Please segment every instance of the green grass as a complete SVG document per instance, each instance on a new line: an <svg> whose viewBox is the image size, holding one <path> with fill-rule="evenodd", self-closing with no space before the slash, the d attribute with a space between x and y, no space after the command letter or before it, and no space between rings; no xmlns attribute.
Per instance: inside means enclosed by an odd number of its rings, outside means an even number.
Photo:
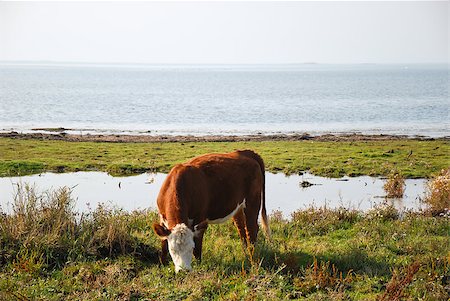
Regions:
<svg viewBox="0 0 450 301"><path fill-rule="evenodd" d="M131 213L102 207L82 216L73 211L73 202L67 189L37 197L32 189L23 189L15 199L13 212L0 215L0 300L270 300L396 300L394 294L400 292L404 296L398 300L447 300L450 274L450 220L446 217L434 217L421 213L407 213L401 218L393 207L380 207L366 213L342 209L311 208L297 211L288 221L276 213L271 216L270 223L274 240L270 243L260 234L253 257L247 255L239 240L237 232L232 224L210 225L205 235L202 264L194 261L194 272L175 274L172 262L167 266L158 265L157 252L159 240L149 227L158 218L155 212L140 211Z"/></svg>
<svg viewBox="0 0 450 301"><path fill-rule="evenodd" d="M264 158L268 172L283 172L287 174L309 171L316 175L333 177L367 175L386 175L394 168L406 178L428 177L450 165L450 142L446 140L423 141L408 139L399 140L339 142L301 141L226 142L201 142L125 143L69 142L59 141L25 140L0 138L0 176L9 176L30 174L48 171L64 172L86 170L106 171L114 175L123 175L141 173L147 171L168 172L172 166L195 156L211 152L226 152L238 149L253 149Z"/></svg>
<svg viewBox="0 0 450 301"><path fill-rule="evenodd" d="M158 219L155 212L142 211L129 213L121 210L102 207L83 215L74 212L74 203L68 190L64 189L38 197L32 189L23 188L14 201L13 213L0 213L0 300L282 300L286 299L319 300L446 300L448 296L450 271L450 220L446 217L433 217L423 213L408 213L401 217L393 208L378 208L366 213L338 209L334 210L313 208L296 211L288 221L279 214L272 214L271 221L274 242L269 243L260 235L254 255L246 255L233 224L211 225L205 237L203 263L194 262L193 273L175 275L173 265L159 266L157 256L160 241L151 231L151 224ZM274 172L295 173L307 170L317 175L327 176L388 175L393 168L407 178L428 177L449 166L450 143L445 140L424 141L403 139L399 140L344 142L294 141L164 143L109 143L0 139L0 176L22 175L50 171L62 172L84 170L106 171L114 175L125 175L149 171L168 172L173 165L203 153L231 151L237 149L253 149L262 155L268 170ZM396 298L393 292L401 292L403 296Z"/></svg>

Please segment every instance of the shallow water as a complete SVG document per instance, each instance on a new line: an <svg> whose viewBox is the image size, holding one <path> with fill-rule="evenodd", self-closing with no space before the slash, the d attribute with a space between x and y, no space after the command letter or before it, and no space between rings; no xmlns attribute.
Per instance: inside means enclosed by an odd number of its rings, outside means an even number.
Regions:
<svg viewBox="0 0 450 301"><path fill-rule="evenodd" d="M72 195L76 200L75 208L79 211L86 211L90 208L95 208L99 202L120 207L127 210L150 208L156 209L156 199L160 188L167 174L144 174L127 177L114 177L102 172L77 172L60 174L50 173L19 177L8 177L0 178L0 206L4 211L8 211L18 184L23 185L27 183L35 186L40 192L65 186L72 188ZM287 176L283 174L266 173L266 204L268 211L281 210L286 217L296 210L312 206L325 206L332 208L341 206L363 210L371 209L374 205L384 201L383 179L365 176L360 177L335 179L320 177L309 174ZM420 209L420 199L424 193L424 179L407 179L404 199L390 200L398 209ZM300 187L301 181L307 181L315 185L305 188Z"/></svg>

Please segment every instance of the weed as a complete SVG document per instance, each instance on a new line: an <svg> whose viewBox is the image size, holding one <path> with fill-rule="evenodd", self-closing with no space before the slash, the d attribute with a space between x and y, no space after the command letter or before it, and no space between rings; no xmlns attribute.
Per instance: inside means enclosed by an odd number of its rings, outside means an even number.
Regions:
<svg viewBox="0 0 450 301"><path fill-rule="evenodd" d="M394 271L392 277L390 281L387 285L385 293L379 298L379 301L396 301L403 300L407 297L405 291L408 286L412 282L415 275L419 270L420 266L419 262L415 262L404 269L400 271L398 270Z"/></svg>
<svg viewBox="0 0 450 301"><path fill-rule="evenodd" d="M401 174L396 171L390 173L383 187L386 193L387 193L386 197L389 198L402 198L404 193L405 187L405 182L404 178Z"/></svg>
<svg viewBox="0 0 450 301"><path fill-rule="evenodd" d="M339 271L334 264L330 264L330 261L324 262L318 262L317 258L314 258L313 264L305 269L302 276L294 279L294 286L298 289L303 293L306 294L319 290L329 289L333 291L342 291L353 282L352 271L347 271L345 278L342 272Z"/></svg>
<svg viewBox="0 0 450 301"><path fill-rule="evenodd" d="M281 222L285 222L286 220L283 215L283 214L281 210L273 210L269 216L269 221L272 222L280 223Z"/></svg>
<svg viewBox="0 0 450 301"><path fill-rule="evenodd" d="M428 205L429 209L433 215L447 214L450 210L450 168L444 169L436 176L427 182L426 189L426 194L424 199L424 203Z"/></svg>

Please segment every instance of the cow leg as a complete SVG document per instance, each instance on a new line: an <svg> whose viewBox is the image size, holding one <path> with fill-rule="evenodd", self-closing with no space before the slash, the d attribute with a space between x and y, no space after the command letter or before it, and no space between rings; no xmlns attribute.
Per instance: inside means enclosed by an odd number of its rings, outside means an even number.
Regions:
<svg viewBox="0 0 450 301"><path fill-rule="evenodd" d="M233 219L234 223L238 230L239 235L244 246L248 245L247 244L246 222L246 220L245 215L243 210L239 210L233 217Z"/></svg>
<svg viewBox="0 0 450 301"><path fill-rule="evenodd" d="M200 262L201 262L202 250L202 246L204 231L203 231L199 233L194 237L194 241L195 245L193 253L195 258Z"/></svg>
<svg viewBox="0 0 450 301"><path fill-rule="evenodd" d="M161 243L162 249L161 247L160 263L164 265L168 263L168 243L167 239L163 239L162 241L161 239Z"/></svg>
<svg viewBox="0 0 450 301"><path fill-rule="evenodd" d="M248 202L249 205L244 209L245 215L246 226L247 234L248 239L251 244L254 244L256 241L259 228L258 221L259 205L255 206L258 202L259 201L255 201L253 202Z"/></svg>

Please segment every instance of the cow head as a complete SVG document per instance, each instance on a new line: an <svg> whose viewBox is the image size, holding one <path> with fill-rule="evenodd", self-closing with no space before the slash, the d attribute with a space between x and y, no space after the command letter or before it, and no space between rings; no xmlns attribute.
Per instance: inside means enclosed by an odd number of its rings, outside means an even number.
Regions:
<svg viewBox="0 0 450 301"><path fill-rule="evenodd" d="M167 229L164 224L161 225L156 223L152 226L155 232L161 239L167 239L168 243L169 252L174 263L176 273L183 269L189 271L192 269L191 267L193 252L195 245L194 240L194 236L198 235L199 233L203 233L207 226L207 222L203 222L194 227L194 232L188 227L184 223L178 224L171 230Z"/></svg>
<svg viewBox="0 0 450 301"><path fill-rule="evenodd" d="M153 225L153 228L156 234L162 239L167 239L168 243L169 252L171 256L175 266L175 270L177 273L182 269L190 271L194 246L194 234L192 230L187 227L183 222L182 224L178 224L171 230L167 229L164 225L156 224Z"/></svg>

